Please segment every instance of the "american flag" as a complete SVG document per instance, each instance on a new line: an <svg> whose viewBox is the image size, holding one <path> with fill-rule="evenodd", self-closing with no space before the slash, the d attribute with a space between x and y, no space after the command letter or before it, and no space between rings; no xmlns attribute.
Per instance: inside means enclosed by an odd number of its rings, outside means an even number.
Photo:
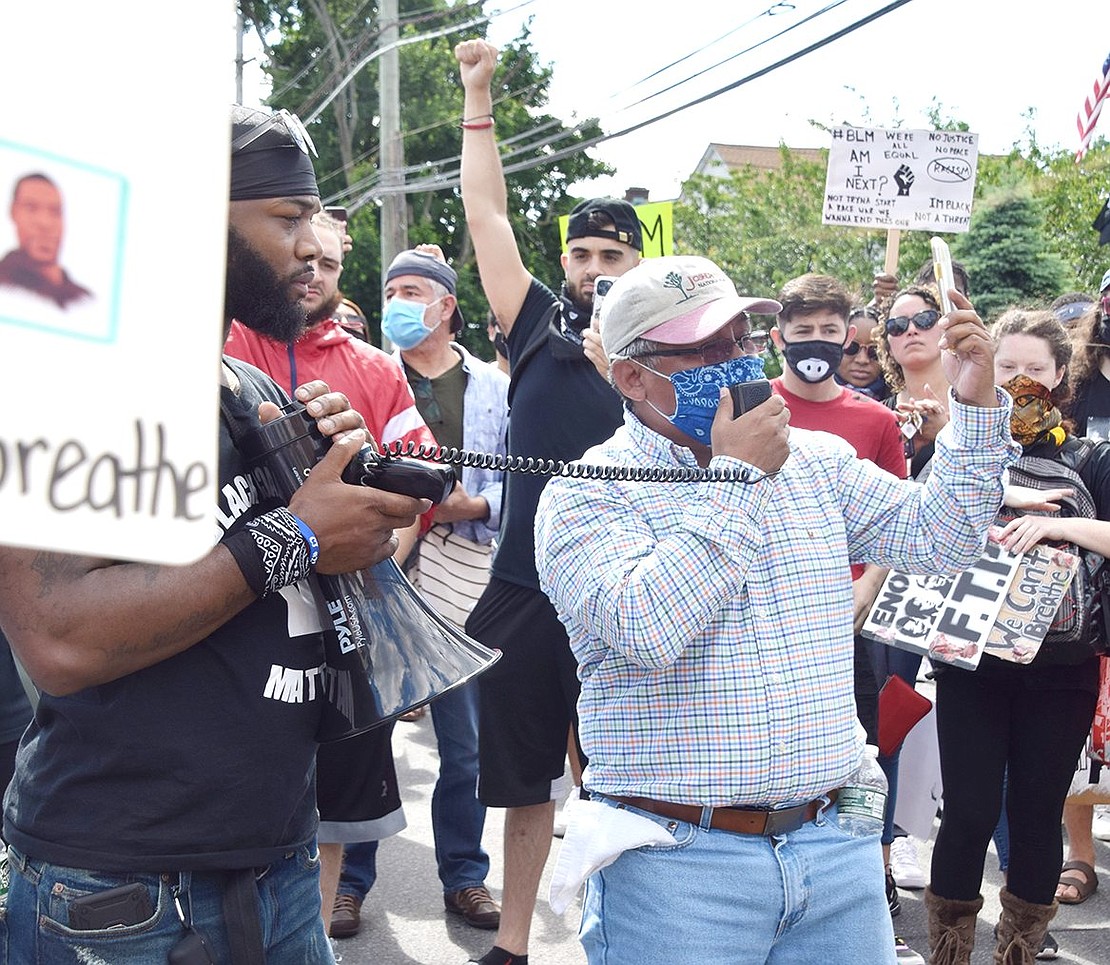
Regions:
<svg viewBox="0 0 1110 965"><path fill-rule="evenodd" d="M1076 155L1076 162L1080 161L1086 153L1101 111L1103 103L1110 91L1110 55L1102 65L1100 73L1094 82L1092 92L1085 100L1082 108L1077 115L1077 126L1080 139L1080 146Z"/></svg>

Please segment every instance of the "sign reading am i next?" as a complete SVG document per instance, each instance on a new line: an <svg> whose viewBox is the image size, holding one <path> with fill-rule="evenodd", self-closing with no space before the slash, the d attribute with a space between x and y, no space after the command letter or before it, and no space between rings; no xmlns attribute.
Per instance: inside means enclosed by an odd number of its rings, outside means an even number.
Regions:
<svg viewBox="0 0 1110 965"><path fill-rule="evenodd" d="M855 227L918 230L934 233L965 232L969 229L978 155L978 135L966 132L858 128L843 125L832 129L822 221L826 224Z"/></svg>

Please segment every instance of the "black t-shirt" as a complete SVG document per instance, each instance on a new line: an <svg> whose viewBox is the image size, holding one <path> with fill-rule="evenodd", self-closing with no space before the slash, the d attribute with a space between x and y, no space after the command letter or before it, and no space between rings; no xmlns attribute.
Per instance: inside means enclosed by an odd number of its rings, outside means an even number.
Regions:
<svg viewBox="0 0 1110 965"><path fill-rule="evenodd" d="M318 618L307 587L293 586L249 606L206 639L167 660L114 681L62 698L44 694L17 756L16 774L5 802L4 838L25 854L55 864L115 872L231 869L265 865L314 839L317 824L315 802L315 735L323 702L319 685L323 654ZM218 536L234 533L249 519L280 504L264 474L250 472L221 419L219 446ZM259 401L286 401L277 385L251 365L227 359L242 382L239 398L224 390L224 399L241 427L256 425Z"/></svg>
<svg viewBox="0 0 1110 965"><path fill-rule="evenodd" d="M1086 384L1078 389L1071 410L1071 417L1075 425L1075 433L1080 436L1090 435L1093 427L1088 424L1090 419L1105 419L1110 416L1110 382L1099 371ZM1102 433L1096 433L1101 438L1108 438L1104 426Z"/></svg>
<svg viewBox="0 0 1110 965"><path fill-rule="evenodd" d="M513 381L511 388L508 445L510 455L565 461L579 459L586 450L610 437L622 421L622 405L618 395L579 350L569 358L556 357L549 343L551 308L560 301L552 291L534 278L507 341ZM534 554L534 522L539 496L549 477L509 471L505 477L501 528L490 574L517 585L539 589Z"/></svg>

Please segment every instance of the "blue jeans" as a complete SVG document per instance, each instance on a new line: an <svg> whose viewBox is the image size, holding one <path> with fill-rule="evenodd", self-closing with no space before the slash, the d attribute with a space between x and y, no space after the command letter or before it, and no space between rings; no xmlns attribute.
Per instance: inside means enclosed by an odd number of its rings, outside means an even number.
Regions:
<svg viewBox="0 0 1110 965"><path fill-rule="evenodd" d="M435 699L430 706L440 761L439 774L432 796L431 817L438 873L445 893L453 893L465 888L483 885L489 870L489 857L481 846L486 810L477 797L478 753L477 749L478 719L476 682L472 681ZM376 880L377 841L346 845L338 893L364 898Z"/></svg>
<svg viewBox="0 0 1110 965"><path fill-rule="evenodd" d="M174 906L174 892L196 930L205 936L217 962L231 961L223 913L224 875L190 871L175 874L107 873L51 865L28 858L9 847L10 886L5 917L0 922L0 959L13 965L77 965L89 962L109 962L113 965L155 965L166 962L169 951L185 937L185 930ZM298 850L258 872L257 882L267 965L334 965L334 958L320 918L319 859L315 846ZM69 926L69 905L73 899L134 882L145 884L154 914L145 920L128 926L80 931Z"/></svg>
<svg viewBox="0 0 1110 965"><path fill-rule="evenodd" d="M677 840L674 846L648 846L624 852L615 862L592 875L587 882L579 936L591 965L671 965L678 960L708 965L859 965L894 965L894 934L886 902L879 835L855 838L838 829L835 804L793 833L770 837L706 830L632 808L628 809L666 827Z"/></svg>

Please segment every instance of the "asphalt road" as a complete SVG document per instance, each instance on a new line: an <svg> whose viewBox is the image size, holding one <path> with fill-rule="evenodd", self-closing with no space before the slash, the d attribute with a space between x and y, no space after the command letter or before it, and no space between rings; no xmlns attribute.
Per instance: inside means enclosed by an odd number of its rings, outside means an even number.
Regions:
<svg viewBox="0 0 1110 965"><path fill-rule="evenodd" d="M337 942L343 965L463 965L470 956L481 956L491 947L494 933L473 929L443 911L441 887L436 873L429 817L430 798L436 774L437 758L430 716L415 723L398 723L393 742L409 828L380 845L377 882L362 909L363 928L359 936ZM1110 843L1097 842L1097 870L1104 884L1087 902L1078 906L1062 906L1050 929L1061 945L1058 962L1085 965L1110 965ZM548 881L560 841L554 839L533 924L530 962L536 965L581 965L586 961L575 935L581 906L575 902L562 917L554 914L546 902ZM996 895L1002 883L993 852L988 857L983 893L986 901L977 927L977 945L971 965L989 965L992 960L992 929L1000 911ZM923 892L902 890L902 912L895 920L895 929L912 947L925 954L927 947ZM503 811L488 812L484 844L491 855L491 872L487 884L497 898L501 891L501 842ZM845 961L831 949L821 965ZM921 851L923 867L928 868L929 850L926 844ZM674 965L694 965L676 958Z"/></svg>

